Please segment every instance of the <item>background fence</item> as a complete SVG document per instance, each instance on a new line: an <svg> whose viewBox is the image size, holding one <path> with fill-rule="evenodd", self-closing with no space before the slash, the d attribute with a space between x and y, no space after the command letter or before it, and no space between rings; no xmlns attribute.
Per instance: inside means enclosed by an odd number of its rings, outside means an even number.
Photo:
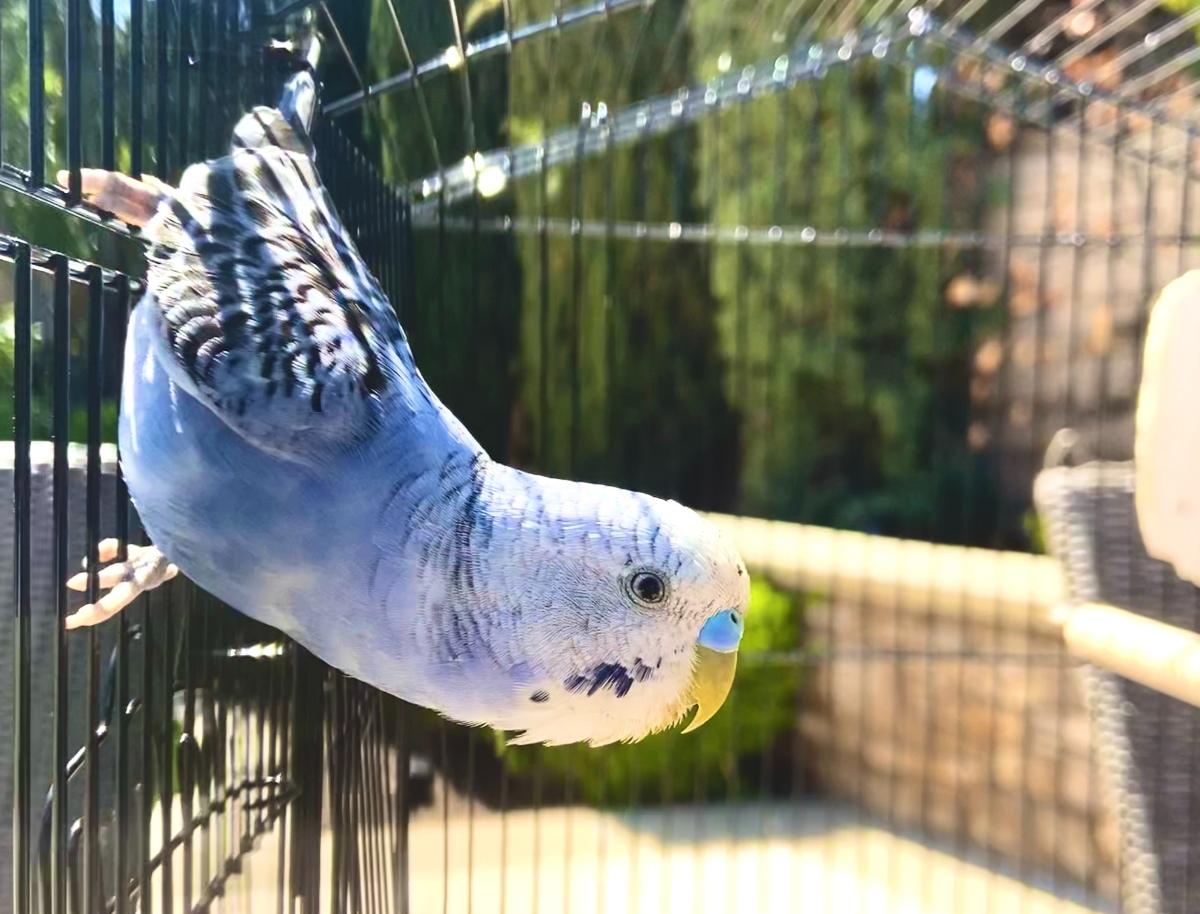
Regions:
<svg viewBox="0 0 1200 914"><path fill-rule="evenodd" d="M1195 713L1171 699L1155 706L1068 656L1049 611L1082 587L1050 557L1032 486L1056 431L1075 430L1074 456L1127 462L1146 308L1154 289L1196 261L1194 76L1200 10L1159 2L661 0L286 3L183 0L6 0L0 4L0 383L14 416L5 465L14 498L4 570L14 601L0 638L8 703L0 795L12 784L11 880L15 910L458 910L1189 911L1197 908L1200 807L1192 766L1158 762L1196 758ZM178 580L98 631L65 635L58 621L80 598L60 586L100 534L138 539L112 453L124 316L141 291L138 240L47 184L56 169L98 164L173 178L193 159L220 152L244 107L274 98L281 75L316 35L324 100L317 133L321 173L403 320L424 375L496 458L541 471L640 488L714 513L739 541L755 582L741 673L725 710L700 731L600 750L513 748L362 687ZM1097 598L1196 629L1196 595L1137 556L1133 517L1098 497L1042 507L1111 573Z"/></svg>

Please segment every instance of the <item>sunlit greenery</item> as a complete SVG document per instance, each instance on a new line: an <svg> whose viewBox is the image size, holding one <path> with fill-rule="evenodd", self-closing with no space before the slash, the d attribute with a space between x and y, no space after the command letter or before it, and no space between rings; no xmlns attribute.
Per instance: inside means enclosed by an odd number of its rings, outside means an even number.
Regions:
<svg viewBox="0 0 1200 914"><path fill-rule="evenodd" d="M981 269L978 254L945 245L890 247L859 243L808 246L654 242L529 231L477 235L460 228L418 230L418 294L409 324L433 385L495 452L543 470L635 486L704 507L948 541L1022 542L1020 514L1000 515L989 459L968 446L970 363L981 341L1002 330L1003 313L989 302L954 308L943 293L953 276ZM780 95L744 103L673 131L516 182L500 198L455 206L447 215L469 221L477 214L628 222L813 226L821 232L974 228L1005 193L983 132L983 107L937 88L937 72L946 62L917 44L879 61L837 67ZM773 60L782 49L769 27L784 5L665 0L646 15L613 16L606 24L520 45L507 66L490 61L468 72L475 147L468 146L464 87L456 75L425 87L443 165L472 151L531 142L574 123L584 102L613 107ZM436 169L414 92L387 95L356 127L392 179L411 180ZM386 4L377 3L370 38L375 77L405 66L386 30ZM405 19L408 41L432 54L451 40L442 17ZM470 4L469 19L482 35L499 27L496 10ZM534 21L553 10L550 3L517 4L520 21ZM918 99L911 87L917 72L935 88Z"/></svg>

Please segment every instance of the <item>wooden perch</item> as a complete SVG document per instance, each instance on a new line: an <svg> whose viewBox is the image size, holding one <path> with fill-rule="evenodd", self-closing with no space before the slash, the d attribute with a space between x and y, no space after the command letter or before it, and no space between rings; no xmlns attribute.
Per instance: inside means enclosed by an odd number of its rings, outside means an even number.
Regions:
<svg viewBox="0 0 1200 914"><path fill-rule="evenodd" d="M1066 587L1059 564L1051 558L1021 553L943 545L762 519L710 514L709 519L715 522L738 547L752 574L758 573L779 586L802 591L815 591L872 605L1026 626L1052 633L1058 628L1049 616L1066 598Z"/></svg>
<svg viewBox="0 0 1200 914"><path fill-rule="evenodd" d="M1088 603L1061 609L1055 616L1061 620L1063 640L1071 653L1141 684L1196 706L1200 706L1200 635L1111 605Z"/></svg>
<svg viewBox="0 0 1200 914"><path fill-rule="evenodd" d="M947 546L790 523L724 515L708 515L737 545L753 574L760 574L779 586L908 611L972 617L1059 634L1071 654L1193 705L1200 706L1200 635L1112 606L1091 603L1066 608L1067 589L1058 563L1046 556Z"/></svg>

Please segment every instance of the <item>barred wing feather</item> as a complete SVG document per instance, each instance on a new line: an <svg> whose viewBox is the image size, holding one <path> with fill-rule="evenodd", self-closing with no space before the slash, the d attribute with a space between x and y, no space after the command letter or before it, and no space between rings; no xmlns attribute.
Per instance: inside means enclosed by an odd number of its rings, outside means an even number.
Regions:
<svg viewBox="0 0 1200 914"><path fill-rule="evenodd" d="M157 305L169 365L182 384L243 435L272 450L291 450L348 446L377 429L403 372L413 370L405 338L391 305L361 259L316 172L309 142L278 111L261 107L242 118L229 156L189 167L178 190L164 197L146 231L152 241L148 287Z"/></svg>

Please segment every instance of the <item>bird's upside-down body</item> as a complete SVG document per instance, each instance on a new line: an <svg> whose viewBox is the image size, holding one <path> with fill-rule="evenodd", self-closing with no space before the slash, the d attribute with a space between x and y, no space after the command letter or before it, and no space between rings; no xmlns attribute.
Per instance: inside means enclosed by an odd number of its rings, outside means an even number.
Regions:
<svg viewBox="0 0 1200 914"><path fill-rule="evenodd" d="M318 177L306 125L314 91L304 72L292 78L279 109L256 108L238 124L230 156L189 167L177 190L97 171L84 173L85 197L142 228L151 245L146 295L134 311L127 339L120 423L120 458L131 496L154 545L100 576L110 594L79 611L72 624L97 623L178 570L240 611L276 627L330 664L377 687L460 721L518 731L517 741L554 743L631 741L676 723L698 704L693 727L714 714L731 686L749 593L748 575L737 553L706 520L676 503L616 488L539 477L494 462L424 383L394 312L358 254Z"/></svg>

